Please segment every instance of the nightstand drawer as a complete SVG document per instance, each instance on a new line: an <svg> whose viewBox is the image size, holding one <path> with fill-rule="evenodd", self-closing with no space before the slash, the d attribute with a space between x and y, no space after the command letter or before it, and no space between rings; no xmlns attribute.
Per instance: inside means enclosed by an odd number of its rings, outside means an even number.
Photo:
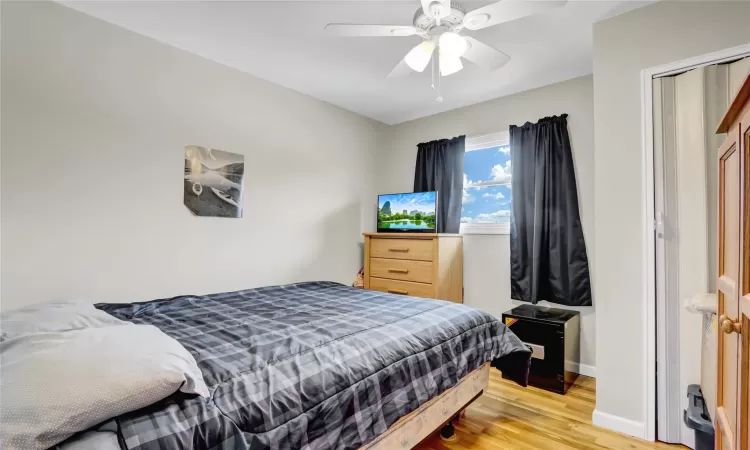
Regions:
<svg viewBox="0 0 750 450"><path fill-rule="evenodd" d="M429 261L422 261L378 258L370 258L370 273L372 277L408 281L412 281L422 283L432 283L433 279L433 263Z"/></svg>
<svg viewBox="0 0 750 450"><path fill-rule="evenodd" d="M410 260L433 261L433 241L428 239L427 240L413 239L395 239L381 238L372 240L370 251L370 256L374 258L383 258Z"/></svg>
<svg viewBox="0 0 750 450"><path fill-rule="evenodd" d="M555 325L532 321L519 318L510 328L518 338L532 349L531 367L528 381L534 386L560 393L564 393L563 373L564 367L564 335L561 328Z"/></svg>
<svg viewBox="0 0 750 450"><path fill-rule="evenodd" d="M580 364L580 314L576 311L542 307L530 305L521 305L502 315L503 323L522 341L532 349L532 354L529 378L529 385L558 393L564 394L574 382L578 375L572 370Z"/></svg>
<svg viewBox="0 0 750 450"><path fill-rule="evenodd" d="M396 294L428 298L432 298L434 294L433 284L416 283L412 282L394 280L371 277L370 280L370 289Z"/></svg>

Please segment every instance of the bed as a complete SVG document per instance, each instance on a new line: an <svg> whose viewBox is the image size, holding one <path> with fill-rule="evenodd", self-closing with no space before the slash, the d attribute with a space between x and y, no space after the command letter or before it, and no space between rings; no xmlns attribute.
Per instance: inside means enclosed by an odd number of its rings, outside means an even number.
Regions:
<svg viewBox="0 0 750 450"><path fill-rule="evenodd" d="M172 448L345 449L367 448L376 449L410 448L457 414L484 390L491 365L524 386L528 372L530 352L510 330L490 315L459 304L358 289L331 282L310 282L202 296L187 296L130 304L96 304L98 308L122 320L154 325L181 343L194 357L211 392L209 399L181 394L114 419L121 448L140 450Z"/></svg>

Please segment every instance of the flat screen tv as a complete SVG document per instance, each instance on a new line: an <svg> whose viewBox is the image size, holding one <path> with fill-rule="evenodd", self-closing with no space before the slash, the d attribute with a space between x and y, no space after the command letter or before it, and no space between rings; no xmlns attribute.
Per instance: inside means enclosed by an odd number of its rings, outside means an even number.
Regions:
<svg viewBox="0 0 750 450"><path fill-rule="evenodd" d="M437 214L437 191L429 192L378 195L378 209L377 232L436 232Z"/></svg>

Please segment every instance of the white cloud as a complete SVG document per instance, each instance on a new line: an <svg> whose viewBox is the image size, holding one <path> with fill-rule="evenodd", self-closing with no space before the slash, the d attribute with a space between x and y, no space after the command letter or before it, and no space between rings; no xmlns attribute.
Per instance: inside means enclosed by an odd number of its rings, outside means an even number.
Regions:
<svg viewBox="0 0 750 450"><path fill-rule="evenodd" d="M482 196L483 198L487 198L504 199L505 197L502 192L498 192L497 194L487 193L483 194Z"/></svg>
<svg viewBox="0 0 750 450"><path fill-rule="evenodd" d="M505 183L511 183L511 162L509 159L503 167L499 164L494 165L491 172L491 176L493 181L497 181Z"/></svg>
<svg viewBox="0 0 750 450"><path fill-rule="evenodd" d="M505 218L510 216L510 210L501 210L491 213L483 213L478 215L476 219L479 222L498 222L500 219Z"/></svg>
<svg viewBox="0 0 750 450"><path fill-rule="evenodd" d="M467 173L464 173L463 178L463 185L465 189L474 188L476 188L473 186L469 186L469 184L473 184L478 182L469 180L466 174Z"/></svg>
<svg viewBox="0 0 750 450"><path fill-rule="evenodd" d="M472 223L472 220L474 220L470 217L461 217L460 223Z"/></svg>
<svg viewBox="0 0 750 450"><path fill-rule="evenodd" d="M498 152L500 153L509 154L510 150L510 146L509 145L507 146L503 146L499 147L499 148Z"/></svg>

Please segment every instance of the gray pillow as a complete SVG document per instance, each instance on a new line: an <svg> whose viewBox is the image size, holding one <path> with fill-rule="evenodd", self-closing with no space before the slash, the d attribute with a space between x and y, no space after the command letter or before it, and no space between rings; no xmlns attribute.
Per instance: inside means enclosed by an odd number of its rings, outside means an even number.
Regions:
<svg viewBox="0 0 750 450"><path fill-rule="evenodd" d="M125 322L124 325L96 327L62 332L48 332L23 335L0 343L0 396L2 403L0 410L0 440L4 449L46 449L77 433L116 416L150 405L178 391L207 397L209 393L201 374L191 354L175 340L151 325L136 325Z"/></svg>
<svg viewBox="0 0 750 450"><path fill-rule="evenodd" d="M57 302L42 303L0 313L0 342L27 334L41 332L62 331L111 325L119 325L129 323L118 319L103 311L96 309L92 304L81 301L55 301Z"/></svg>

